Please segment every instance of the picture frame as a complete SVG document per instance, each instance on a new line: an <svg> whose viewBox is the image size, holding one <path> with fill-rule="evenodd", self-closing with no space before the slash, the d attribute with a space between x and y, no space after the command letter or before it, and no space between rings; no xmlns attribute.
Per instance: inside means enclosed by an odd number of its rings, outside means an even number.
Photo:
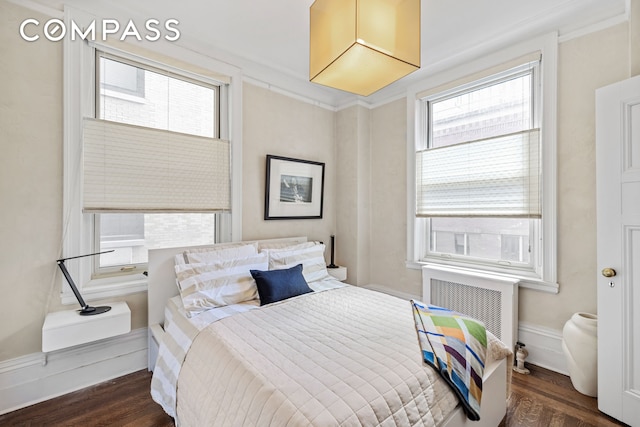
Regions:
<svg viewBox="0 0 640 427"><path fill-rule="evenodd" d="M266 155L266 178L264 220L301 219L319 219L323 217L324 177L325 163L272 155Z"/></svg>

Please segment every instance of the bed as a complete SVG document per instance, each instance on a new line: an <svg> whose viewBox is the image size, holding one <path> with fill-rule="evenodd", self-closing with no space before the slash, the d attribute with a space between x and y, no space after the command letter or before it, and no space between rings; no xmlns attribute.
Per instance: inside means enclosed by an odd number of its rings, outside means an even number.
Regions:
<svg viewBox="0 0 640 427"><path fill-rule="evenodd" d="M409 301L342 283L329 276L317 257L324 247L303 237L246 242L268 257L268 270L288 271L291 264L304 264L304 277L311 291L262 306L256 299L230 303L218 308L194 304L180 293L176 277L177 265L187 253L194 253L195 261L206 248L175 248L149 251L149 369L153 371L151 395L180 426L215 425L317 425L361 425L497 426L505 415L511 359L509 350L490 334L488 357L484 372L480 421L469 421L455 395L434 369L423 364Z"/></svg>

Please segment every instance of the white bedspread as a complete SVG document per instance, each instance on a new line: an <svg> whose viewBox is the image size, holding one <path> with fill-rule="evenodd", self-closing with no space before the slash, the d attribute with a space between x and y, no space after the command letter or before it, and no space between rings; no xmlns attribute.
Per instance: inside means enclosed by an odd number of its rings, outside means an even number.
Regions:
<svg viewBox="0 0 640 427"><path fill-rule="evenodd" d="M259 300L254 300L206 311L194 317L188 318L179 296L170 299L165 308L164 337L160 345L151 383L151 395L154 401L161 405L167 414L175 418L176 394L177 382L184 359L194 339L202 329L215 322L233 315L259 308ZM346 285L332 278L323 279L309 284L315 292L319 292L345 286Z"/></svg>
<svg viewBox="0 0 640 427"><path fill-rule="evenodd" d="M177 414L181 426L364 426L437 426L459 405L455 395L433 369L423 364L418 344L410 302L379 293L348 286L330 291L309 294L230 317L204 328L195 339L182 367L178 383Z"/></svg>

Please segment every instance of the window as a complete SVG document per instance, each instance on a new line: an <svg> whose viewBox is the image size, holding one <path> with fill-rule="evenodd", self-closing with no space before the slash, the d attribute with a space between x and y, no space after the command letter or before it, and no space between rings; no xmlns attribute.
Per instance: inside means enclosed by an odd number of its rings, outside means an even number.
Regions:
<svg viewBox="0 0 640 427"><path fill-rule="evenodd" d="M241 82L240 69L173 45L162 54L141 47L136 53L127 52L126 46L115 48L101 43L65 38L64 85L64 144L63 211L64 225L61 258L91 253L101 250L116 250L101 256L81 258L68 263L67 267L87 302L145 291L147 286L146 269L147 249L151 247L193 245L241 239L241 156L233 156L241 147L241 92L231 81ZM216 185L225 199L214 207L209 196L198 206L199 182L210 192ZM70 7L66 19L88 26L94 17ZM62 304L78 304L76 299L62 277ZM189 191L167 191L175 186ZM224 159L223 167L212 159Z"/></svg>
<svg viewBox="0 0 640 427"><path fill-rule="evenodd" d="M517 275L533 282L549 281L555 290L555 264L550 257L555 256L554 217L555 205L547 200L555 195L555 174L550 174L547 186L549 194L545 196L542 177L545 166L544 145L542 124L544 115L542 99L542 66L539 54L527 56L525 60L511 61L507 67L494 67L490 73L479 71L476 78L461 78L458 84L445 84L416 94L415 102L417 122L413 157L415 161L415 184L411 210L415 214L409 250L415 263L428 262ZM548 150L555 151L555 140L550 140ZM546 202L548 206L545 212L549 212L549 218L542 216Z"/></svg>
<svg viewBox="0 0 640 427"><path fill-rule="evenodd" d="M466 233L456 233L454 234L455 246L455 253L457 254L464 255L468 255L469 252L467 242L468 244L468 234ZM434 251L436 251L435 248Z"/></svg>
<svg viewBox="0 0 640 427"><path fill-rule="evenodd" d="M213 138L219 137L219 87L190 79L117 57L98 52L98 64L96 68L96 79L99 83L96 98L96 117L101 119ZM131 94L135 93L142 99L135 102L115 96L114 91Z"/></svg>
<svg viewBox="0 0 640 427"><path fill-rule="evenodd" d="M174 75L113 56L98 52L96 71L96 117L103 120L217 139L220 133L219 120L219 87ZM135 212L131 213L99 213L94 215L94 252L109 252L96 257L93 275L97 277L102 275L123 274L144 270L146 266L148 249L155 248L211 244L216 242L216 213L160 213ZM137 94L140 98L123 97L120 93Z"/></svg>
<svg viewBox="0 0 640 427"><path fill-rule="evenodd" d="M501 258L510 261L523 262L525 259L524 240L523 235L501 235ZM526 252L528 256L528 249Z"/></svg>
<svg viewBox="0 0 640 427"><path fill-rule="evenodd" d="M106 93L110 90L113 97L117 92L130 95L145 98L145 72L142 68L133 67L118 61L105 59L100 57L100 85L102 94Z"/></svg>

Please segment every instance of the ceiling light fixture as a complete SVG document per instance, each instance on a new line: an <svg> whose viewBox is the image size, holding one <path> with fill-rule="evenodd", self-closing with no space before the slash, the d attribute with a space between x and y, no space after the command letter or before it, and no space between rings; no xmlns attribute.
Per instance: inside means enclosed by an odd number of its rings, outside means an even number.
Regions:
<svg viewBox="0 0 640 427"><path fill-rule="evenodd" d="M420 68L420 0L315 0L310 9L310 81L360 95L367 96Z"/></svg>

